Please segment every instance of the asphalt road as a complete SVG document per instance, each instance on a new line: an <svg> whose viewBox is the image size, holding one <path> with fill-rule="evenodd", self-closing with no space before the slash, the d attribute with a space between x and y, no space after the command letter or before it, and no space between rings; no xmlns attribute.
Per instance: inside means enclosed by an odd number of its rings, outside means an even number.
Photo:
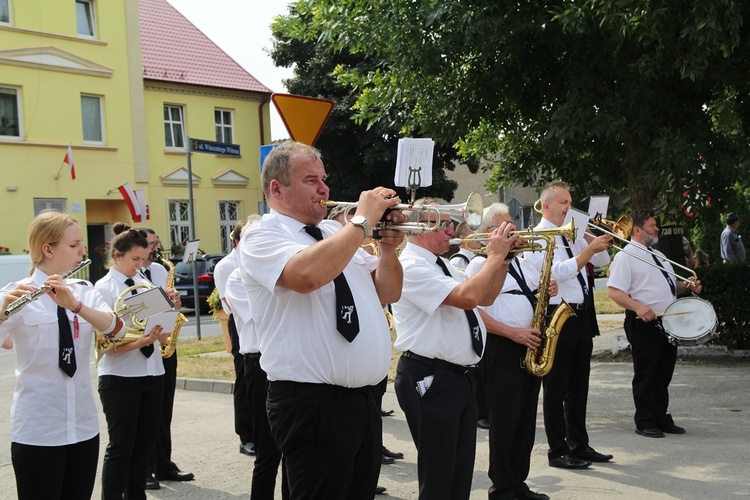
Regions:
<svg viewBox="0 0 750 500"><path fill-rule="evenodd" d="M614 460L607 464L598 464L585 471L568 471L549 467L546 462L546 448L541 413L537 421L537 434L528 483L533 490L545 492L555 499L728 499L750 497L748 466L750 462L750 360L724 360L704 361L689 359L678 364L671 387L671 411L677 424L688 429L685 435L654 439L645 438L634 434L631 388L632 366L626 362L595 362L592 366L588 421L591 446L602 452L615 454ZM149 499L223 500L249 497L253 459L238 453L239 441L233 430L232 398L229 394L177 390L173 425L174 459L182 469L196 473L196 480L188 483L163 483L161 490L149 492ZM387 487L387 498L412 499L417 498L416 451L409 437L404 417L396 401L393 386L389 385L383 408L396 410L394 415L384 419L384 443L390 450L403 452L406 458L382 467L380 485ZM0 498L16 499L8 438L10 409L14 384L14 354L3 350L0 355L0 435L0 483L3 487ZM488 431L478 430L476 461L471 499L486 498L490 484L486 474ZM595 350L602 352L610 349L615 329L597 339ZM106 446L106 424L101 414L101 454ZM214 327L205 321L204 336ZM190 336L188 323L180 335ZM99 497L100 483L98 478L94 495ZM90 370L95 378L93 363Z"/></svg>

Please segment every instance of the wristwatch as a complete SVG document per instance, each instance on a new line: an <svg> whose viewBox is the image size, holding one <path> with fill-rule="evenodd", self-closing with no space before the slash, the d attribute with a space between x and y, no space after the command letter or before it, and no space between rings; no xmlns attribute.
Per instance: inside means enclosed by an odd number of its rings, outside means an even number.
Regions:
<svg viewBox="0 0 750 500"><path fill-rule="evenodd" d="M365 217L361 215L356 215L349 220L350 223L363 229L365 238L370 238L370 229L368 225L367 221Z"/></svg>

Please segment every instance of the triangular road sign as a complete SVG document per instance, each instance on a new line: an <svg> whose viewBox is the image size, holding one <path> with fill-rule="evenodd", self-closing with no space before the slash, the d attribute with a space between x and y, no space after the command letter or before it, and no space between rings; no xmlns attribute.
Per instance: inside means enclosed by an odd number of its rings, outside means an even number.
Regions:
<svg viewBox="0 0 750 500"><path fill-rule="evenodd" d="M274 93L272 99L292 139L308 145L313 146L332 111L334 103L329 100L296 95Z"/></svg>

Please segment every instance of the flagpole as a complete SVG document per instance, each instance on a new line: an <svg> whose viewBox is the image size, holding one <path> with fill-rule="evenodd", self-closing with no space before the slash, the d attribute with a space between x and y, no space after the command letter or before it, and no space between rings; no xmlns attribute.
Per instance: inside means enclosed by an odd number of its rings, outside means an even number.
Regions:
<svg viewBox="0 0 750 500"><path fill-rule="evenodd" d="M195 240L195 229L194 206L191 159L192 153L192 141L190 137L187 137L186 152L187 158L188 192L189 238L191 240ZM194 296L194 305L196 325L196 333L198 340L201 340L200 313L199 293L197 277L197 267L195 259L190 264L193 278Z"/></svg>

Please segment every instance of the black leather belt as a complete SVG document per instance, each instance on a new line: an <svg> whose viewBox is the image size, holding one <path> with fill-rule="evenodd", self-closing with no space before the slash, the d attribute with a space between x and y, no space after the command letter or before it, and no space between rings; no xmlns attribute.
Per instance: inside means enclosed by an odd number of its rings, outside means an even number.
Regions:
<svg viewBox="0 0 750 500"><path fill-rule="evenodd" d="M584 303L568 303L569 306L574 310L581 311L587 308L586 304ZM551 315L555 310L559 304L555 304L553 305L549 305L547 308L547 315Z"/></svg>
<svg viewBox="0 0 750 500"><path fill-rule="evenodd" d="M241 355L244 357L242 358L251 359L260 359L261 355L260 351L256 353L248 353Z"/></svg>
<svg viewBox="0 0 750 500"><path fill-rule="evenodd" d="M414 353L410 351L404 351L401 356L434 366L451 370L462 374L466 374L475 372L479 369L477 365L471 365L465 366L456 364L443 360L435 358L428 358Z"/></svg>

